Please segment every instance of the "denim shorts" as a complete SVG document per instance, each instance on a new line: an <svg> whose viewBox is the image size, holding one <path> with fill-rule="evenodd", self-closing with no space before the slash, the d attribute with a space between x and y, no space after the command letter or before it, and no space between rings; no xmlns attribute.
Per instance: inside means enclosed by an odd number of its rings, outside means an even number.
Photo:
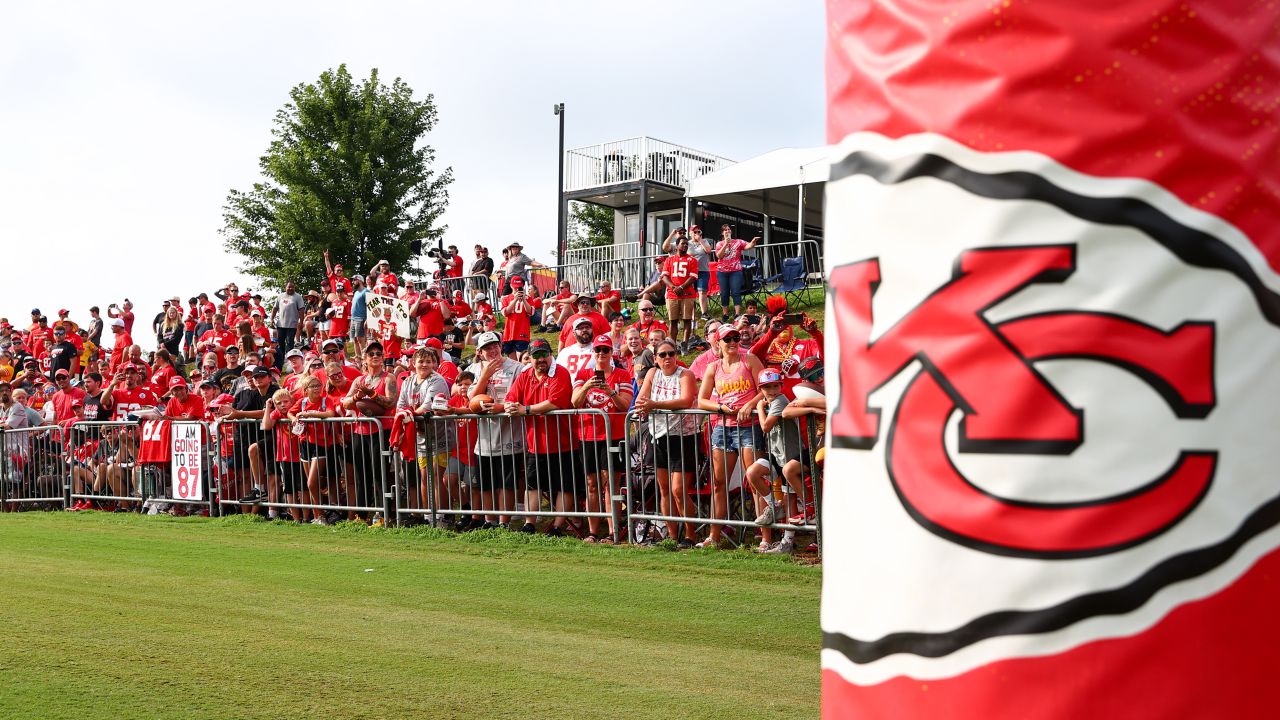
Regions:
<svg viewBox="0 0 1280 720"><path fill-rule="evenodd" d="M718 423L712 430L711 443L713 449L719 449L728 452L738 452L745 448L751 448L762 452L766 450L765 438L763 433L758 425L744 426L726 426Z"/></svg>
<svg viewBox="0 0 1280 720"><path fill-rule="evenodd" d="M711 275L710 271L699 271L697 275L696 286L697 290L705 293L709 288Z"/></svg>

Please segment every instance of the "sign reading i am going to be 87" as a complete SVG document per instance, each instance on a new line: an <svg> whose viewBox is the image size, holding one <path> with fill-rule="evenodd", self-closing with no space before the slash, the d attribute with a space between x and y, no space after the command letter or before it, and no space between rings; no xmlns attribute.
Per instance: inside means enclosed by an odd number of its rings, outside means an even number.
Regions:
<svg viewBox="0 0 1280 720"><path fill-rule="evenodd" d="M171 435L172 448L171 457L171 470L172 498L179 500L200 500L204 497L201 459L203 451L202 435L203 427L198 423L173 423Z"/></svg>

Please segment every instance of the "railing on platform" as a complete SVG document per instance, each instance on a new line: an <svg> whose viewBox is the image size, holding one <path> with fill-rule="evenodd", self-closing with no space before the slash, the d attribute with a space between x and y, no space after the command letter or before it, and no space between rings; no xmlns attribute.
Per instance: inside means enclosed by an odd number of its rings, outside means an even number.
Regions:
<svg viewBox="0 0 1280 720"><path fill-rule="evenodd" d="M653 138L642 136L570 149L565 152L564 191L574 191L644 180L682 188L694 179L734 164L732 160L713 154Z"/></svg>

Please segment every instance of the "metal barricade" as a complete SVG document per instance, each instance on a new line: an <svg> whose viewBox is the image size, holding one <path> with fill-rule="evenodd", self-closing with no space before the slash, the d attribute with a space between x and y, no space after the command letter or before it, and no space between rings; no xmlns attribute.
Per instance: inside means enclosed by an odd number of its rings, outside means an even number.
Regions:
<svg viewBox="0 0 1280 720"><path fill-rule="evenodd" d="M726 424L727 416L700 410L664 410L630 415L626 447L629 470L627 474L628 522L633 543L643 544L669 538L686 545L708 539L715 544L731 545L757 541L750 536L758 532L762 549L773 546L778 531L817 532L816 494L820 489L820 478L807 470L815 467L809 454L817 448L777 448L781 464L773 460L770 444L758 425L739 426ZM726 451L717 448L751 446L749 450ZM772 506L772 518L765 511Z"/></svg>
<svg viewBox="0 0 1280 720"><path fill-rule="evenodd" d="M158 495L164 484L163 474L152 466L143 466L137 462L142 429L137 421L78 421L71 425L64 438L70 477L72 509L124 510L137 509L150 497Z"/></svg>
<svg viewBox="0 0 1280 720"><path fill-rule="evenodd" d="M63 459L63 429L56 424L35 427L5 430L0 434L0 447L4 455L0 458L0 511L13 511L23 509L64 509L67 505L65 497L68 467Z"/></svg>
<svg viewBox="0 0 1280 720"><path fill-rule="evenodd" d="M466 301L470 302L474 299L474 295L481 292L486 293L492 301L494 297L494 286L489 276L483 275L465 275L460 277L452 277L440 278L435 281L440 285L442 297L450 299L455 291L462 291Z"/></svg>
<svg viewBox="0 0 1280 720"><path fill-rule="evenodd" d="M606 412L595 409L579 409L529 416L509 416L502 413L445 415L424 418L417 423L414 458L403 486L407 488L406 503L398 509L402 519L419 516L438 527L510 527L513 520L520 521L516 528L531 532L540 519L550 519L545 528L552 533L576 536L598 535L614 537L622 530L619 479L625 468L621 442L584 442L579 439L579 423L609 423Z"/></svg>
<svg viewBox="0 0 1280 720"><path fill-rule="evenodd" d="M264 420L251 419L223 420L214 424L213 432L218 451L219 481L218 503L223 513L254 512L267 507L269 516L284 511L295 521L329 525L342 519L367 521L380 512L385 517L394 517L395 488L389 483L391 456L388 443L389 432L377 417L342 417L291 421L283 419L266 430Z"/></svg>

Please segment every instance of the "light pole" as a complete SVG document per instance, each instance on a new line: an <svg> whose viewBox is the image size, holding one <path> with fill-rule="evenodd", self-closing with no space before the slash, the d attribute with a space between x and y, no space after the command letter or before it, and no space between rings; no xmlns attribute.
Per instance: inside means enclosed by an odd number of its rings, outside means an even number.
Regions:
<svg viewBox="0 0 1280 720"><path fill-rule="evenodd" d="M565 107L563 103L553 104L553 112L559 119L558 166L557 195L557 236L556 240L557 250L557 265L563 265L566 242L566 223L565 204L563 200L564 174L564 145ZM557 282L561 273L557 271Z"/></svg>

